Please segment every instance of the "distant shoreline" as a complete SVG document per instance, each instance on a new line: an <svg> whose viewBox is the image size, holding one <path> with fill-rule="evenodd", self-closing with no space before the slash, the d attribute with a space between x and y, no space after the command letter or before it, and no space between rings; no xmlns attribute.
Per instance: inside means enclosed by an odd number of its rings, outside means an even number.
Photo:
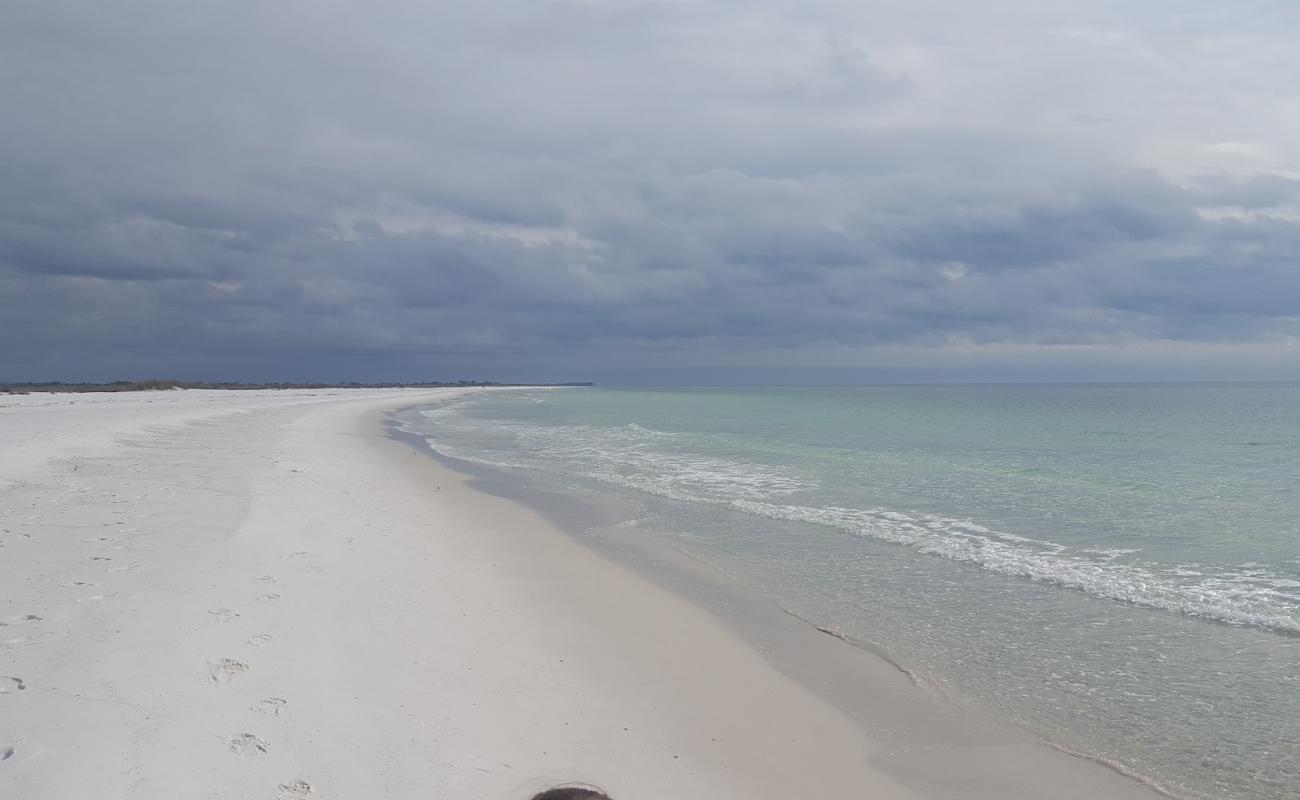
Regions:
<svg viewBox="0 0 1300 800"><path fill-rule="evenodd" d="M491 381L411 382L337 382L303 383L285 382L263 383L185 381L164 379L132 381L124 380L104 383L26 382L0 383L0 394L61 393L160 391L181 389L228 390L262 390L347 389L440 388L532 387L549 386L594 386L593 382L535 383L518 383Z"/></svg>

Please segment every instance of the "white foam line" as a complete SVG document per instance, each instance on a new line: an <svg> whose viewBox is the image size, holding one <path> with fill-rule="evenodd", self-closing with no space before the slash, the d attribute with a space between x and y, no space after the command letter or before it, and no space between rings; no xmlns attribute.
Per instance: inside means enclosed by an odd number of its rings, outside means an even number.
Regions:
<svg viewBox="0 0 1300 800"><path fill-rule="evenodd" d="M514 450L525 458L491 458L429 438L430 445L446 455L495 467L555 473L557 461L572 477L589 479L683 502L719 505L766 518L815 524L914 548L920 552L977 565L992 572L1049 583L1106 598L1233 624L1253 626L1300 635L1300 582L1267 574L1259 565L1241 565L1240 571L1204 575L1183 565L1168 569L1120 562L1136 550L1094 548L1073 550L1059 543L996 531L970 520L874 508L812 507L769 502L774 498L813 488L817 484L767 465L648 449L653 441L675 436L630 424L614 428L574 426L556 430L494 421L489 431L516 437ZM460 412L456 403L423 413L432 422ZM545 463L530 463L529 454L544 459Z"/></svg>
<svg viewBox="0 0 1300 800"><path fill-rule="evenodd" d="M1177 582L1178 570L1163 572L1143 566L1114 563L1111 557L1093 560L1065 554L1063 545L1048 549L1033 548L968 534L954 535L933 524L935 518L927 516L925 525L904 514L834 507L814 508L740 500L729 503L733 509L769 518L810 523L912 547L924 553L975 564L993 572L1046 582L1107 598L1234 624L1255 626L1300 635L1300 598L1292 598L1278 590L1289 581L1258 576L1253 581L1239 575L1229 581L1213 578L1194 583Z"/></svg>

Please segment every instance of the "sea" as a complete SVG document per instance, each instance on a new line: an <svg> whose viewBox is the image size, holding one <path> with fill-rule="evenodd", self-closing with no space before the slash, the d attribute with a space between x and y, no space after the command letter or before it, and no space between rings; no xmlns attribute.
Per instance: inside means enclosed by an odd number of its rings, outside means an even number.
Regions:
<svg viewBox="0 0 1300 800"><path fill-rule="evenodd" d="M883 655L945 701L980 708L1065 749L1103 761L1180 797L1264 800L1300 797L1300 384L1057 384L685 389L549 388L489 392L405 415L403 425L446 457L528 479L580 498L610 500L624 510L623 534L664 541L760 590L789 612Z"/></svg>

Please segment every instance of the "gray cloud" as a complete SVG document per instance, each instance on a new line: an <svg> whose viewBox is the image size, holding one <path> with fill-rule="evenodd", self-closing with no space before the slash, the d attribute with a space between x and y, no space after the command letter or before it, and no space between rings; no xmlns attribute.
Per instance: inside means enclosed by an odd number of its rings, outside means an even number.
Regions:
<svg viewBox="0 0 1300 800"><path fill-rule="evenodd" d="M900 353L936 374L975 363L991 378L1032 362L1048 377L1071 377L1081 348L1142 371L1163 351L1190 368L1252 364L1258 376L1281 377L1300 366L1300 110L1293 83L1300 18L1290 3L1258 3L1247 12L1209 3L1012 3L996 14L961 3L722 2L422 3L153 3L12 3L0 16L0 311L9 334L0 346L0 379L168 374L234 378L410 378L492 373L500 377L650 380L737 374L749 379L798 379L804 366L837 380L896 365Z"/></svg>

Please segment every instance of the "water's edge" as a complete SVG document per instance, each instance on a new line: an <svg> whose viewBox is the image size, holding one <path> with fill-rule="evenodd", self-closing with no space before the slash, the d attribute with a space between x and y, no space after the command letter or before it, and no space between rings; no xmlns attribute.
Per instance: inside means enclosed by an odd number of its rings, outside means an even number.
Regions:
<svg viewBox="0 0 1300 800"><path fill-rule="evenodd" d="M523 505L584 547L708 613L776 669L847 716L874 741L883 741L890 756L872 760L877 766L906 785L933 796L948 796L960 786L936 783L935 771L925 765L942 747L1036 744L1067 760L1101 768L1125 782L1150 791L1153 796L1180 797L1154 781L1119 763L1053 742L1032 731L1000 719L965 698L955 697L920 679L917 674L875 642L859 640L784 607L762 589L704 559L681 544L650 535L630 533L617 525L628 518L618 507L600 505L592 499L540 485L531 477L448 456L435 449L424 436L401 429L400 414L429 407L422 403L395 410L385 418L386 433L467 478L470 488ZM971 765L997 775L1003 766L987 758ZM898 758L898 752L923 751L924 759ZM878 690L863 698L859 689L868 685Z"/></svg>

